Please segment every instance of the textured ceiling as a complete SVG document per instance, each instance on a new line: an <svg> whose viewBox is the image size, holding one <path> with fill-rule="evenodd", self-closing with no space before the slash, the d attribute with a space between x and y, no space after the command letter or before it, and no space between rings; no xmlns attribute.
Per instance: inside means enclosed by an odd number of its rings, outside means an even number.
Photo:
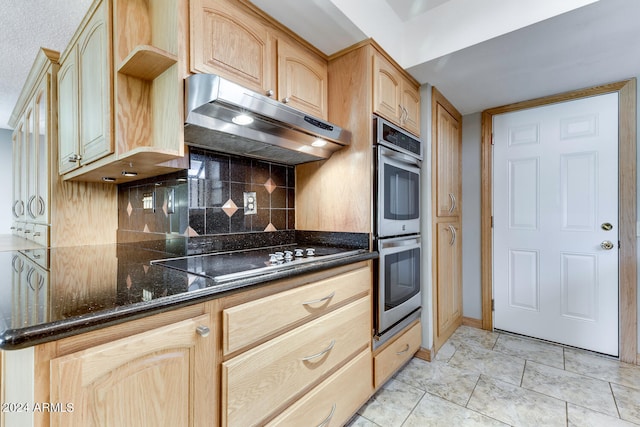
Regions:
<svg viewBox="0 0 640 427"><path fill-rule="evenodd" d="M441 26L435 48L454 40L466 31L470 35L475 30L498 27L513 20L499 18L506 7L521 11L524 4L537 13L544 3L555 3L549 0L519 0L515 6L512 0L383 0L251 0L329 55L367 37L373 37L420 82L436 85L464 115L500 105L627 78L640 76L640 57L638 53L640 0L600 0L590 5L529 25L479 40L435 57L416 61L407 59L409 53L425 50L433 53L433 25L420 25L420 17L441 16L444 10L458 10L455 21L447 19L435 23ZM89 7L92 0L2 0L0 23L0 128L9 128L7 123L39 47L63 50ZM403 29L412 28L410 36L391 38L391 44L384 38L389 34L403 34ZM562 4L578 4L581 0L563 0ZM345 8L351 8L353 13L345 13Z"/></svg>
<svg viewBox="0 0 640 427"><path fill-rule="evenodd" d="M61 51L65 48L90 5L92 0L72 0L68 1L54 0L1 0L0 5L2 9L0 21L0 128L8 128L8 121L39 48L44 47L54 50Z"/></svg>

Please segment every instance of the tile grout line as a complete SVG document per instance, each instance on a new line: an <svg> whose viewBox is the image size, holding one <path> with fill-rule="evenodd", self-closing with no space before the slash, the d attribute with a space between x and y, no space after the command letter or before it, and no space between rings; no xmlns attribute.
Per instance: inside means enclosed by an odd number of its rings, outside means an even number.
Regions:
<svg viewBox="0 0 640 427"><path fill-rule="evenodd" d="M616 397L612 387L612 383L610 382L608 382L609 388L611 392L616 410L619 419L622 419L620 411Z"/></svg>

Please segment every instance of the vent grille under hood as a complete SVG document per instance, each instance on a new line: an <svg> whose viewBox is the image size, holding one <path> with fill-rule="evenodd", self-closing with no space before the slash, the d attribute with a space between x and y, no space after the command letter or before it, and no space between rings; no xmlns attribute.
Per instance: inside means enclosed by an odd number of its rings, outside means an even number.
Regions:
<svg viewBox="0 0 640 427"><path fill-rule="evenodd" d="M292 165L325 159L338 150L350 143L350 133L337 126L250 90L213 74L196 74L185 78L186 108L186 120L184 134L186 144L222 152L263 159ZM235 124L233 119L240 114L245 114L253 118L253 122L246 125ZM313 145L319 138L327 142L321 147Z"/></svg>

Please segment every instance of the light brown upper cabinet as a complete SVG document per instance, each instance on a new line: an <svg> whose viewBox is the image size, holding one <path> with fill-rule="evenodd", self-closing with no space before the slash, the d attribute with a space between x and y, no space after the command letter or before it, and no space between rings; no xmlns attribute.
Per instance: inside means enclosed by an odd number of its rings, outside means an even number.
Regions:
<svg viewBox="0 0 640 427"><path fill-rule="evenodd" d="M273 22L245 3L226 0L195 0L190 3L191 53L191 71L195 73L210 73L217 74L255 91L272 97L308 113L327 119L327 87L328 81L327 62L322 56L303 45L290 34L277 27L277 23Z"/></svg>
<svg viewBox="0 0 640 427"><path fill-rule="evenodd" d="M383 56L377 52L373 58L374 85L373 98L373 106L374 112L382 116L408 131L418 136L420 135L420 98L419 87L405 77L400 70Z"/></svg>
<svg viewBox="0 0 640 427"><path fill-rule="evenodd" d="M433 168L438 171L434 176L436 184L435 192L436 200L436 217L459 217L461 208L461 141L462 137L461 116L438 91L434 88L434 103L433 103L435 119L434 126L434 159L436 163Z"/></svg>
<svg viewBox="0 0 640 427"><path fill-rule="evenodd" d="M95 2L68 47L61 56L61 70L58 76L59 95L58 100L59 124L59 173L63 174L107 155L113 152L112 133L112 93L113 87L111 69L111 51L110 8L107 2Z"/></svg>
<svg viewBox="0 0 640 427"><path fill-rule="evenodd" d="M182 59L180 47L186 46L187 4L182 0L96 0L61 57L61 71L58 75L59 101L59 172L65 180L120 183L184 169L183 116L183 80L187 70L185 53Z"/></svg>

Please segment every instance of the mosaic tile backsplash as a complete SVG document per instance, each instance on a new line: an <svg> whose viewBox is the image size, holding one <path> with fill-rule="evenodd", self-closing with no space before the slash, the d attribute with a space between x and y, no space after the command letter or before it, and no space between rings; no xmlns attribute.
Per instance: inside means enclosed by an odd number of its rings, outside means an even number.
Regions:
<svg viewBox="0 0 640 427"><path fill-rule="evenodd" d="M239 233L295 230L295 166L288 166L252 159L227 155L192 148L190 155L190 170L134 182L119 186L119 232L127 231L157 234L176 234L189 237ZM245 197L250 205L255 213L250 213L251 209L245 209Z"/></svg>

